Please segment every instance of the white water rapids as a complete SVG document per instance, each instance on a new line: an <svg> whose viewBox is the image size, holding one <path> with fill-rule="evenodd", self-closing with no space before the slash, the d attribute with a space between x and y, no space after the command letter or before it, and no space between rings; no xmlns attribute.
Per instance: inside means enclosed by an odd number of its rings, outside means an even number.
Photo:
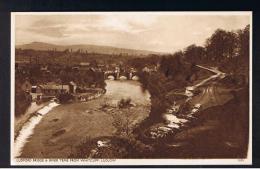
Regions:
<svg viewBox="0 0 260 169"><path fill-rule="evenodd" d="M55 107L59 105L55 102L51 102L46 106L39 110L27 121L19 132L19 134L15 140L14 145L14 157L17 158L21 155L23 148L27 142L29 137L33 134L35 126L39 123L45 114L46 114Z"/></svg>

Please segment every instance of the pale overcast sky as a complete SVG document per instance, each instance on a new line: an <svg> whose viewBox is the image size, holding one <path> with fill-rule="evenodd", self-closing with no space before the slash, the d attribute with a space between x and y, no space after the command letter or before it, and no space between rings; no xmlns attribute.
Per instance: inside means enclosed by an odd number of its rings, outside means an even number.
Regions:
<svg viewBox="0 0 260 169"><path fill-rule="evenodd" d="M15 15L15 41L16 45L34 42L44 42L62 45L81 44L105 45L125 48L149 50L163 52L173 52L184 48L191 44L204 45L205 40L218 28L221 28L227 30L234 30L243 28L250 23L250 17L247 12L243 15L236 15L231 13L227 15L219 15L215 13L214 15L194 15L190 13L183 13L176 15L176 13L144 13L123 13L95 13L89 14L89 13L77 15L65 14L60 15L55 14L47 15Z"/></svg>

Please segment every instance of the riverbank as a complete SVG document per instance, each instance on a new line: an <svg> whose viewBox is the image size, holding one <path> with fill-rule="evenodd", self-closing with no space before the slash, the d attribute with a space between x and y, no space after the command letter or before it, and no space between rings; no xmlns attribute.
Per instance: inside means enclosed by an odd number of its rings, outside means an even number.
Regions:
<svg viewBox="0 0 260 169"><path fill-rule="evenodd" d="M154 150L150 154L150 158L161 158L165 157L170 158L214 158L246 158L247 154L248 145L249 129L247 124L249 123L248 108L248 103L243 100L250 93L245 89L236 91L237 96L222 105L215 106L199 111L196 115L194 120L178 131L169 134L165 137L160 139L153 143Z"/></svg>
<svg viewBox="0 0 260 169"><path fill-rule="evenodd" d="M226 79L224 74L214 68L209 70L216 74L200 81L196 82L185 89L178 89L176 93L169 90L162 92L164 96L171 95L173 97L165 97L152 93L152 102L160 99L166 101L165 109L160 108L159 104L155 104L150 114L161 115L161 120L155 120L150 117L149 121L145 121L136 131L139 135L139 139L144 143L153 147L153 149L149 154L149 158L245 158L247 153L249 115L248 114L249 100L244 98L249 98L248 86L239 86L232 83L225 84ZM163 84L153 83L158 88L162 88ZM160 114L158 112L153 112L153 110L159 110ZM179 97L181 93L184 97ZM178 97L175 96L177 92ZM173 99L174 101L168 100Z"/></svg>

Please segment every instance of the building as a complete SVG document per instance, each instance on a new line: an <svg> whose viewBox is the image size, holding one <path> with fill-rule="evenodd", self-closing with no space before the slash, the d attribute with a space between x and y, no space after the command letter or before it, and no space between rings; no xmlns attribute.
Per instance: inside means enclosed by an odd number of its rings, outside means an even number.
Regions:
<svg viewBox="0 0 260 169"><path fill-rule="evenodd" d="M29 72L28 65L29 67L30 62L28 61L15 61L15 69L16 73L28 74Z"/></svg>
<svg viewBox="0 0 260 169"><path fill-rule="evenodd" d="M77 66L75 66L71 68L73 69L71 70L75 71L79 71L80 68Z"/></svg>
<svg viewBox="0 0 260 169"><path fill-rule="evenodd" d="M141 70L144 72L150 72L150 69L147 67L145 67Z"/></svg>
<svg viewBox="0 0 260 169"><path fill-rule="evenodd" d="M84 67L85 66L90 66L90 63L88 62L80 62L79 65L80 66Z"/></svg>
<svg viewBox="0 0 260 169"><path fill-rule="evenodd" d="M157 70L157 66L146 66L141 70L144 72L150 73L151 72L156 72Z"/></svg>
<svg viewBox="0 0 260 169"><path fill-rule="evenodd" d="M38 86L32 86L31 89L31 95L33 100L41 100L43 94L41 88Z"/></svg>
<svg viewBox="0 0 260 169"><path fill-rule="evenodd" d="M46 65L42 65L40 68L41 71L47 71L48 70L48 66Z"/></svg>
<svg viewBox="0 0 260 169"><path fill-rule="evenodd" d="M106 65L104 64L98 64L97 66L100 68L105 68Z"/></svg>
<svg viewBox="0 0 260 169"><path fill-rule="evenodd" d="M22 66L22 68L26 67L31 63L29 61L23 60L25 61L20 61L16 60L15 63L15 67L17 68L21 68Z"/></svg>
<svg viewBox="0 0 260 169"><path fill-rule="evenodd" d="M72 80L69 84L69 92L72 93L76 93L76 89L77 87L76 82L75 84Z"/></svg>
<svg viewBox="0 0 260 169"><path fill-rule="evenodd" d="M102 72L102 69L100 68L90 68L89 70L93 72Z"/></svg>
<svg viewBox="0 0 260 169"><path fill-rule="evenodd" d="M43 94L43 95L50 96L56 96L57 94L64 93L69 93L70 89L69 85L65 85L53 84L44 84L46 85L42 85L38 86L40 87Z"/></svg>

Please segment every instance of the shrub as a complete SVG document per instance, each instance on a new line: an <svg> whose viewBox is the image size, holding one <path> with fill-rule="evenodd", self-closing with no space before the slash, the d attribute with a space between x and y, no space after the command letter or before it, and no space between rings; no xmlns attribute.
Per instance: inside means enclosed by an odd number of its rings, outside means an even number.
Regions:
<svg viewBox="0 0 260 169"><path fill-rule="evenodd" d="M110 105L108 101L106 100L102 103L101 104L101 108L104 109L109 107Z"/></svg>
<svg viewBox="0 0 260 169"><path fill-rule="evenodd" d="M59 99L60 103L66 103L73 99L73 96L71 94L67 93L62 93L58 95L57 98Z"/></svg>
<svg viewBox="0 0 260 169"><path fill-rule="evenodd" d="M121 99L118 103L118 107L121 108L127 108L131 106L131 99L129 98L127 99Z"/></svg>

